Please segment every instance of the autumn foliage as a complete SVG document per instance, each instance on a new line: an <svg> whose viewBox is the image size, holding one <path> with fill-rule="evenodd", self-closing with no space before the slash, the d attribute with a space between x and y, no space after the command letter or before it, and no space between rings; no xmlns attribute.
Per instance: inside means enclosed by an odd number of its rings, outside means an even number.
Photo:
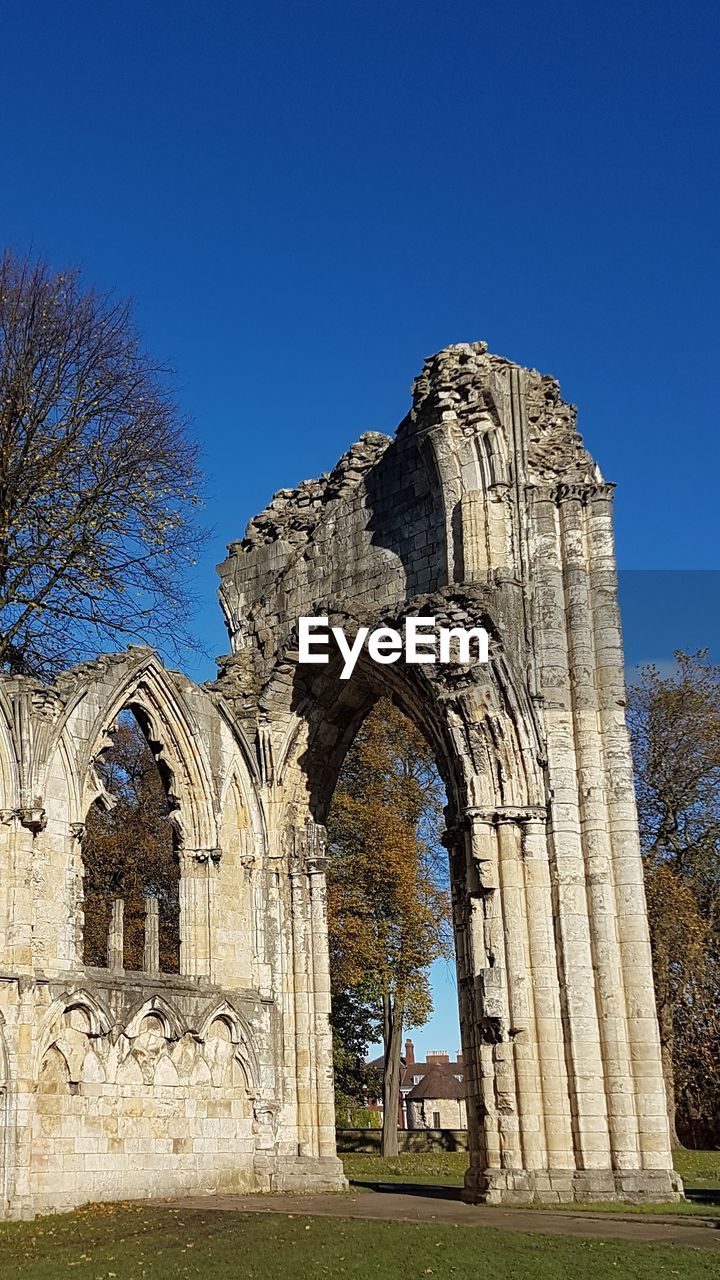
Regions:
<svg viewBox="0 0 720 1280"><path fill-rule="evenodd" d="M630 722L633 741L637 793L652 947L655 987L669 1112L674 1134L695 1145L720 1143L720 668L709 663L705 651L694 655L676 653L676 672L664 677L653 667L645 667L636 686L630 692Z"/></svg>
<svg viewBox="0 0 720 1280"><path fill-rule="evenodd" d="M451 955L446 856L438 841L442 788L428 744L415 727L386 700L381 700L366 719L348 754L338 783L328 821L330 864L328 881L331 966L336 1034L360 1026L370 1035L374 1024L381 1029L385 1058L383 1093L385 1125L383 1151L393 1155L398 1117L400 1061L403 1027L423 1025L433 1010L427 970L436 958Z"/></svg>

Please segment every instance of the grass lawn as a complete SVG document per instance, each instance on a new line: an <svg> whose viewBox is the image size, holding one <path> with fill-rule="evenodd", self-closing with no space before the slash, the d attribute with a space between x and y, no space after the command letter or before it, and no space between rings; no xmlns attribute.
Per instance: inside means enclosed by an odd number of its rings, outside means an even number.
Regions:
<svg viewBox="0 0 720 1280"><path fill-rule="evenodd" d="M383 1159L376 1155L348 1154L342 1156L345 1173L352 1184L365 1187L380 1183L393 1184L434 1185L444 1187L462 1187L468 1160L466 1152L438 1152L434 1153L404 1153L394 1158ZM673 1212L710 1216L720 1216L720 1151L701 1152L677 1149L674 1154L674 1163L684 1182L687 1200L678 1204L636 1206L615 1204L584 1206L625 1212L630 1211L661 1213Z"/></svg>
<svg viewBox="0 0 720 1280"><path fill-rule="evenodd" d="M326 1276L362 1280L413 1280L428 1276L469 1280L600 1280L620 1276L625 1280L709 1280L718 1273L718 1254L705 1249L541 1236L482 1228L353 1221L274 1214L247 1214L120 1205L90 1207L73 1214L0 1226L0 1276L5 1280L113 1280L179 1280L200 1275L206 1280L308 1280Z"/></svg>

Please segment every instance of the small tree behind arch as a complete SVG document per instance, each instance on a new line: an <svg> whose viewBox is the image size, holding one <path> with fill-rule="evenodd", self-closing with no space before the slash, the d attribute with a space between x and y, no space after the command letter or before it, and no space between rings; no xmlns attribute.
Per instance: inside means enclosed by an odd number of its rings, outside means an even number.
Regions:
<svg viewBox="0 0 720 1280"><path fill-rule="evenodd" d="M328 819L330 861L328 879L329 930L336 1064L342 1057L337 1048L351 1049L359 1065L363 1038L379 1025L384 1046L382 1155L396 1155L403 1028L425 1024L433 1010L428 971L434 960L452 957L447 856L439 841L444 792L431 748L416 727L386 699L381 699L369 714L349 750L338 781Z"/></svg>

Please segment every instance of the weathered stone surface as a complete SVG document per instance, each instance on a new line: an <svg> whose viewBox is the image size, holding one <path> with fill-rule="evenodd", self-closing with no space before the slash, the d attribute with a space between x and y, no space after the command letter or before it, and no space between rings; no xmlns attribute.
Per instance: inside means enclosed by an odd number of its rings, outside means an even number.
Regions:
<svg viewBox="0 0 720 1280"><path fill-rule="evenodd" d="M62 675L50 689L24 678L0 678L0 1151L3 1211L16 1216L104 1198L238 1188L299 1190L343 1185L335 1150L323 824L342 759L361 721L380 694L393 698L429 738L444 777L471 1158L467 1198L511 1203L578 1198L664 1198L674 1193L627 732L611 518L611 491L585 449L555 381L494 356L480 343L456 345L429 359L414 386L412 409L393 437L365 435L326 476L277 493L220 565L220 595L233 646L214 683L200 689L143 648L101 658ZM82 831L99 786L94 764L120 709L138 708L170 787L181 868L181 974L158 974L155 914L149 907L145 973L124 972L118 958L119 909L111 942L112 968L82 967ZM297 619L318 613L345 627L396 625L411 615L434 616L439 625L486 626L492 639L487 666L380 666L362 656L350 680L341 682L339 658L322 667L298 664Z"/></svg>

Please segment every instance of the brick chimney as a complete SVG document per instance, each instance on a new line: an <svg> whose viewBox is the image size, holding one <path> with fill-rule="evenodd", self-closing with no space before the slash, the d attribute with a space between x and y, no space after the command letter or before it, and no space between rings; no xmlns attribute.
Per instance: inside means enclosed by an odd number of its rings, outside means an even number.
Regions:
<svg viewBox="0 0 720 1280"><path fill-rule="evenodd" d="M433 1051L427 1053L427 1060L428 1064L432 1063L441 1064L449 1064L450 1059L449 1054L445 1051Z"/></svg>
<svg viewBox="0 0 720 1280"><path fill-rule="evenodd" d="M405 1057L406 1065L413 1065L415 1062L414 1045L412 1040L406 1038L405 1045Z"/></svg>

